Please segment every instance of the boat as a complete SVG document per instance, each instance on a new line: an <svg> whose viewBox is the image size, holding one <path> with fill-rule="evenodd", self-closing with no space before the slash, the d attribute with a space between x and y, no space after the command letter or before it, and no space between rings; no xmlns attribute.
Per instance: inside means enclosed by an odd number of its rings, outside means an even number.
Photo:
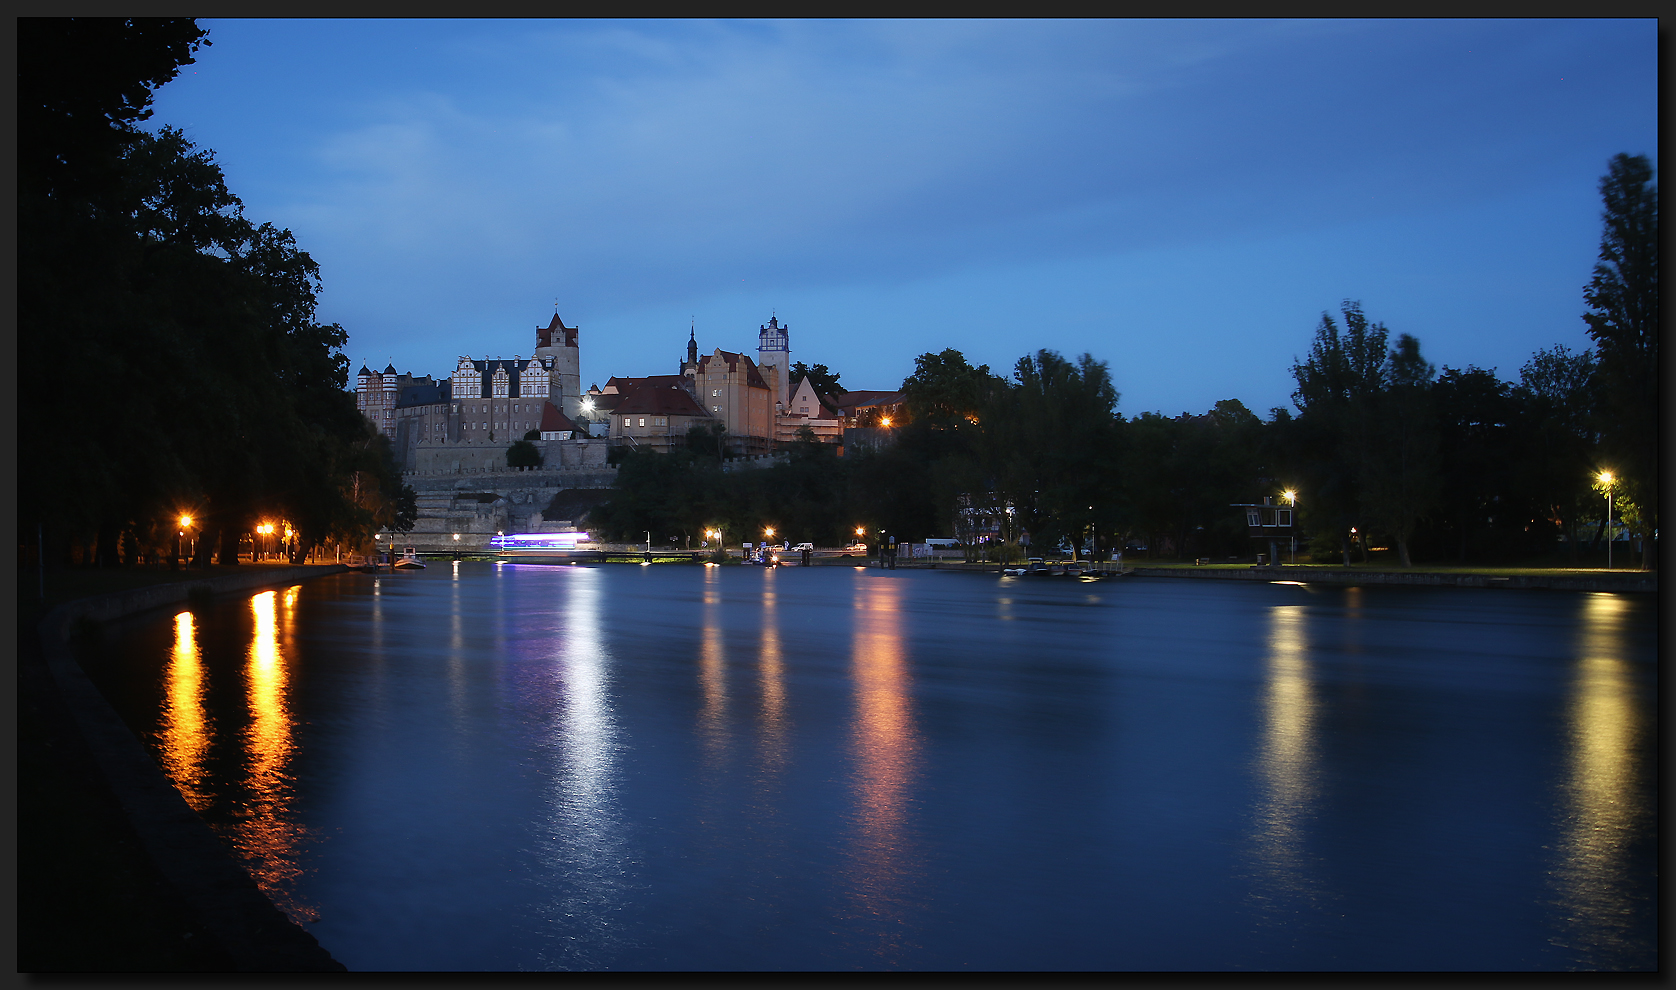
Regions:
<svg viewBox="0 0 1676 990"><path fill-rule="evenodd" d="M411 545L404 549L403 555L392 563L392 569L423 569L427 566L419 559L417 549Z"/></svg>
<svg viewBox="0 0 1676 990"><path fill-rule="evenodd" d="M352 554L345 562L346 566L352 570L370 573L378 573L382 566L377 556L365 556L358 554Z"/></svg>
<svg viewBox="0 0 1676 990"><path fill-rule="evenodd" d="M489 547L500 561L539 563L572 563L597 561L603 556L598 549L592 546L585 548L580 544L591 543L587 532L561 532L532 534L508 534L498 535L489 541Z"/></svg>

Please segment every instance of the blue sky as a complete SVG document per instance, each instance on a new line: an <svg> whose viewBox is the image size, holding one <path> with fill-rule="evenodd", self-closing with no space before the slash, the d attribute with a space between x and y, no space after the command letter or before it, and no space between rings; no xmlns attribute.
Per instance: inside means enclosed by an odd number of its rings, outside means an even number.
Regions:
<svg viewBox="0 0 1676 990"><path fill-rule="evenodd" d="M527 356L554 308L581 330L583 380L674 372L693 322L702 349L754 350L757 327L775 313L792 328L793 359L829 364L850 388L896 388L920 352L953 347L1000 372L1039 347L1108 361L1126 413L1199 411L1232 397L1260 412L1289 403L1291 359L1306 352L1320 313L1351 297L1395 332L1413 333L1436 365L1493 367L1510 380L1537 347L1586 346L1580 298L1599 244L1598 179L1614 152L1657 154L1656 21L878 21L205 20L212 45L158 94L153 124L175 126L215 153L251 218L288 227L323 268L320 319L346 326L351 361L446 376L459 355Z"/></svg>

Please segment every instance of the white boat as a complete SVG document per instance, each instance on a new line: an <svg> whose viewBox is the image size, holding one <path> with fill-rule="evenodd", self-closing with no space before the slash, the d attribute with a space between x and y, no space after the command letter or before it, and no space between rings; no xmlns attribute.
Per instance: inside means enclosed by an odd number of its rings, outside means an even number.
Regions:
<svg viewBox="0 0 1676 990"><path fill-rule="evenodd" d="M562 532L558 533L497 535L489 541L489 546L499 560L537 563L573 563L598 561L603 555L592 545L587 532Z"/></svg>
<svg viewBox="0 0 1676 990"><path fill-rule="evenodd" d="M392 569L423 569L427 566L419 559L417 549L412 546L408 546L401 557L394 561L392 565Z"/></svg>

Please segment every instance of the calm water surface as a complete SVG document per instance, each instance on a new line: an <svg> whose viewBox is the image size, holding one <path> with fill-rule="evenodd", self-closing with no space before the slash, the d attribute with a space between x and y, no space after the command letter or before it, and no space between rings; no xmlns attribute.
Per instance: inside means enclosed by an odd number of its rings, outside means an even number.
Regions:
<svg viewBox="0 0 1676 990"><path fill-rule="evenodd" d="M1409 588L1323 589L1291 585L1133 579L1106 583L847 568L551 567L442 562L419 574L337 576L133 625L90 671L192 804L241 855L267 891L350 969L1577 969L1657 968L1657 602L1645 596Z"/></svg>

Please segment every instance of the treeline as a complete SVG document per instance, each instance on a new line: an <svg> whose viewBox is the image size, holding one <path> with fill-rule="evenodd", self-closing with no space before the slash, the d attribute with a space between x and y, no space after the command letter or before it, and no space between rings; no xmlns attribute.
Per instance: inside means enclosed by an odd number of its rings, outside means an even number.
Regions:
<svg viewBox="0 0 1676 990"><path fill-rule="evenodd" d="M1387 549L1398 561L1561 561L1607 537L1603 472L1610 472L1614 517L1639 538L1657 530L1657 188L1646 158L1619 155L1600 185L1606 210L1600 262L1584 295L1595 348L1578 353L1561 346L1536 352L1512 382L1480 367L1434 369L1413 334L1392 335L1351 301L1320 321L1307 356L1293 365L1295 409L1276 408L1264 420L1232 398L1200 414L1122 416L1107 365L1085 354L1074 362L1046 349L1020 359L1006 378L970 364L957 349L922 355L905 382L907 420L891 427L892 443L839 456L810 438L793 445L786 463L761 470L725 471L717 437L695 429L684 452L624 454L614 499L594 512L592 524L614 539L691 540L718 526L729 544L756 540L769 527L793 542L848 543L857 527L907 540L950 535L971 543L992 530L1005 556L1068 543L1080 552L1143 545L1153 557L1242 556L1257 552L1234 505L1295 491L1299 523L1309 537L1299 559L1351 563Z"/></svg>
<svg viewBox="0 0 1676 990"><path fill-rule="evenodd" d="M169 555L183 514L192 518L200 566L218 552L222 563L236 562L238 541L262 520L285 519L299 534L295 554L328 542L358 543L396 519L402 488L389 446L358 411L348 383L344 329L315 320L320 270L286 230L248 220L212 155L172 129L141 131L154 95L208 40L192 19L26 18L18 20L19 542L26 559L44 544L47 564L86 559L109 565Z"/></svg>

